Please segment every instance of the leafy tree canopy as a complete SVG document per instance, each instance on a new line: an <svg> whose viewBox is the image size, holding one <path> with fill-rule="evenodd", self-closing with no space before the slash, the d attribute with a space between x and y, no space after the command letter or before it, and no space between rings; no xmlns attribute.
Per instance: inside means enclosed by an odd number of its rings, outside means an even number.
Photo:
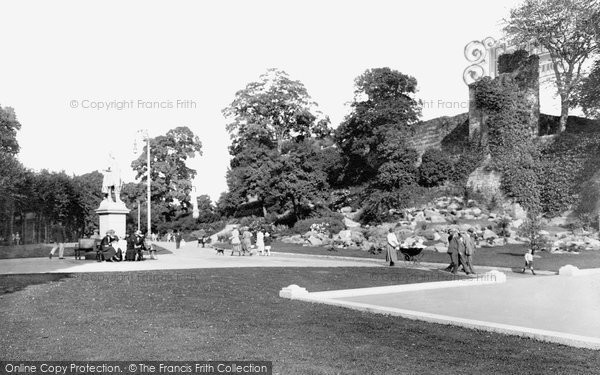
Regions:
<svg viewBox="0 0 600 375"><path fill-rule="evenodd" d="M359 184L369 180L376 174L380 165L393 158L395 152L403 154L402 149L407 147L406 141L412 134L421 112L420 104L413 97L417 90L417 82L415 78L386 67L367 70L355 80L356 89L352 112L336 130L335 139L346 159L346 166L345 179L348 183Z"/></svg>
<svg viewBox="0 0 600 375"><path fill-rule="evenodd" d="M581 0L525 0L522 4L510 12L510 16L506 22L505 31L512 42L518 45L525 45L532 42L545 48L550 54L554 66L555 80L561 100L561 108L560 131L565 131L569 110L573 103L573 95L581 80L584 76L583 65L585 61L598 51L598 45L596 37L597 26L600 22L600 5L597 1Z"/></svg>
<svg viewBox="0 0 600 375"><path fill-rule="evenodd" d="M168 205L177 202L186 210L191 208L190 195L192 187L192 181L197 172L186 165L187 158L192 158L197 154L202 155L202 144L189 128L184 126L169 130L167 134L150 139L152 202L162 202ZM132 167L137 173L136 179L141 177L141 182L145 182L147 177L146 146L137 160L132 161Z"/></svg>

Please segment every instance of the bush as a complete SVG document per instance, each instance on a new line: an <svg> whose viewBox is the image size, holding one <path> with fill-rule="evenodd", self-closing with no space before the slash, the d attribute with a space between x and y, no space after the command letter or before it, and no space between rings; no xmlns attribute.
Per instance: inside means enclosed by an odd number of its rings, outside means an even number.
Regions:
<svg viewBox="0 0 600 375"><path fill-rule="evenodd" d="M485 158L485 157L482 147L472 146L461 153L456 161L453 165L451 171L450 179L455 182L462 185L466 185L469 175L477 169L481 165Z"/></svg>
<svg viewBox="0 0 600 375"><path fill-rule="evenodd" d="M502 188L506 193L508 197L513 198L526 210L536 212L540 212L540 184L538 178L539 172L532 168L519 164L508 170L502 175Z"/></svg>
<svg viewBox="0 0 600 375"><path fill-rule="evenodd" d="M338 215L330 216L328 217L312 218L301 220L296 223L292 229L294 233L299 234L303 234L313 229L318 228L326 229L330 234L335 234L340 232L338 231L344 230L345 226L343 222L343 215Z"/></svg>
<svg viewBox="0 0 600 375"><path fill-rule="evenodd" d="M543 223L540 217L536 214L532 214L530 213L524 223L519 227L518 232L519 235L528 239L533 253L536 251L541 250L547 248L548 244L546 238L539 233L542 228Z"/></svg>
<svg viewBox="0 0 600 375"><path fill-rule="evenodd" d="M428 149L422 156L422 162L418 169L419 179L419 184L426 187L432 187L442 185L452 174L453 163L448 155L442 151L437 149Z"/></svg>

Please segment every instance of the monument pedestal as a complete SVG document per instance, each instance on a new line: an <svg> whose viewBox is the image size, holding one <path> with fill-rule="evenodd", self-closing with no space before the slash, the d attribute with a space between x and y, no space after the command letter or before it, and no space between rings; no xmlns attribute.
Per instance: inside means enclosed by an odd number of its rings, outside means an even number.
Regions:
<svg viewBox="0 0 600 375"><path fill-rule="evenodd" d="M126 216L130 211L123 202L116 202L105 200L103 200L96 211L99 216L99 232L101 236L104 236L108 230L113 229L116 235L121 239L125 238L126 230Z"/></svg>

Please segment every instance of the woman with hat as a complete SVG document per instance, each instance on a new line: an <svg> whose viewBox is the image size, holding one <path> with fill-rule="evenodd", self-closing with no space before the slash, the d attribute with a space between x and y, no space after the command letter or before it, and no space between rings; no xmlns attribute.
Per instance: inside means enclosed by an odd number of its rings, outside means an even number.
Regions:
<svg viewBox="0 0 600 375"><path fill-rule="evenodd" d="M106 233L105 237L101 240L100 247L100 258L98 261L106 260L107 262L118 261L120 260L116 251L112 243L118 241L118 237L115 234L115 230L110 229Z"/></svg>
<svg viewBox="0 0 600 375"><path fill-rule="evenodd" d="M392 228L389 228L387 238L387 243L386 262L389 262L389 266L394 266L397 261L397 251L399 248L399 242Z"/></svg>

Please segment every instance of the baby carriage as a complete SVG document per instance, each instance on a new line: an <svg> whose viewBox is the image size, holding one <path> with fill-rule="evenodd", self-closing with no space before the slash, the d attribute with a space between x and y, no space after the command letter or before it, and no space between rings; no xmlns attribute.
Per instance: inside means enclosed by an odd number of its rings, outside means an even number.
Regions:
<svg viewBox="0 0 600 375"><path fill-rule="evenodd" d="M400 252L403 256L405 261L408 262L412 262L416 264L418 264L423 256L423 252L422 254L423 248L421 247L400 247Z"/></svg>

